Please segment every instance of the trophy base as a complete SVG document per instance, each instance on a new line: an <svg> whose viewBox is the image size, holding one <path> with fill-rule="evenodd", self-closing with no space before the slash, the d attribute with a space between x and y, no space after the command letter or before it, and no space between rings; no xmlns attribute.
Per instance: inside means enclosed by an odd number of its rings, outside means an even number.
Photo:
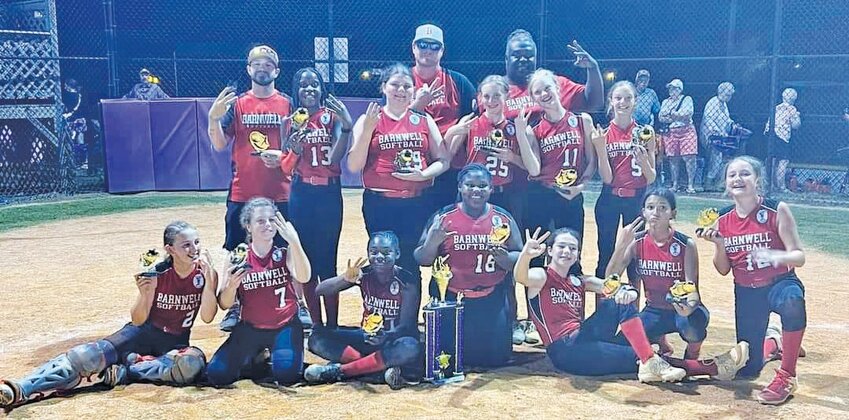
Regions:
<svg viewBox="0 0 849 420"><path fill-rule="evenodd" d="M462 303L452 302L442 302L434 300L424 307L425 330L425 370L424 381L438 385L463 381L465 379L463 361L463 323L464 307Z"/></svg>
<svg viewBox="0 0 849 420"><path fill-rule="evenodd" d="M455 383L463 382L465 379L465 373L456 373L452 376L447 378L436 379L438 378L429 379L425 379L425 381L434 385L438 386Z"/></svg>

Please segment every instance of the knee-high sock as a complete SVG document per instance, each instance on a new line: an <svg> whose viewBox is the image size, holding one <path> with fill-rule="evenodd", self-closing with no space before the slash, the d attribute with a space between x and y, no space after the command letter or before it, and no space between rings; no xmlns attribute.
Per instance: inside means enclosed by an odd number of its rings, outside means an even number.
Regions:
<svg viewBox="0 0 849 420"><path fill-rule="evenodd" d="M639 358L641 362L645 363L647 361L654 355L651 345L646 335L642 321L638 316L625 321L620 324L621 330Z"/></svg>
<svg viewBox="0 0 849 420"><path fill-rule="evenodd" d="M781 368L792 376L796 376L796 366L804 333L804 329L797 331L783 331L782 336L782 351Z"/></svg>
<svg viewBox="0 0 849 420"><path fill-rule="evenodd" d="M349 363L362 358L362 354L351 346L346 346L343 351L340 357L340 362L344 364Z"/></svg>
<svg viewBox="0 0 849 420"><path fill-rule="evenodd" d="M346 377L353 377L363 375L380 371L386 368L380 350L369 355L349 363L344 364L341 366L342 374Z"/></svg>

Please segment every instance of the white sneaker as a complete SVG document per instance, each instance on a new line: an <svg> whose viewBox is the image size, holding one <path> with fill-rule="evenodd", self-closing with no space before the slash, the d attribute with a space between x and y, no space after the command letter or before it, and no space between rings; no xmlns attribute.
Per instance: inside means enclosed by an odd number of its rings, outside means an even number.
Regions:
<svg viewBox="0 0 849 420"><path fill-rule="evenodd" d="M749 345L746 341L741 341L730 350L715 357L715 362L719 373L711 378L723 381L733 380L739 370L744 367L748 360L749 356Z"/></svg>
<svg viewBox="0 0 849 420"><path fill-rule="evenodd" d="M533 321L527 320L529 321L522 321L523 329L525 335L524 342L530 345L535 345L541 342L541 337L537 330Z"/></svg>
<svg viewBox="0 0 849 420"><path fill-rule="evenodd" d="M516 321L513 325L512 336L512 343L515 345L520 345L524 343L525 339L525 332L520 323Z"/></svg>
<svg viewBox="0 0 849 420"><path fill-rule="evenodd" d="M646 383L653 382L678 382L686 376L686 370L674 367L664 360L659 356L655 354L645 363L639 362L638 378L640 382Z"/></svg>
<svg viewBox="0 0 849 420"><path fill-rule="evenodd" d="M390 367L385 370L384 375L384 379L387 385L393 390L398 390L404 387L405 382L402 376L401 369L400 367Z"/></svg>

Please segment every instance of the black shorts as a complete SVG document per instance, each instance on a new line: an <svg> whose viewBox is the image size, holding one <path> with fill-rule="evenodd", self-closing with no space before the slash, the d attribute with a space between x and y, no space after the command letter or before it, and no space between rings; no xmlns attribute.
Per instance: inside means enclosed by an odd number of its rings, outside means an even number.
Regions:
<svg viewBox="0 0 849 420"><path fill-rule="evenodd" d="M791 148L790 143L783 140L778 137L773 138L772 153L773 158L780 160L790 160Z"/></svg>

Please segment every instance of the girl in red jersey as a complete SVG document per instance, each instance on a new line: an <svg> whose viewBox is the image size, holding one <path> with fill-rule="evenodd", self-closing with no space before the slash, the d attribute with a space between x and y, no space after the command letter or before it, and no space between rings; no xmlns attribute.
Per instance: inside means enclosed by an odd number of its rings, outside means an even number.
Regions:
<svg viewBox="0 0 849 420"><path fill-rule="evenodd" d="M492 176L492 190L489 201L510 211L510 201L505 193L505 189L514 180L516 169L526 170L526 163L533 165L536 161L533 157L532 150L526 138L517 137L517 130L513 121L506 118L504 113L508 89L507 83L503 76L489 75L478 85L478 100L485 112L481 115L474 118L471 114L464 117L446 132L445 141L451 156L462 155L464 164L478 163L485 166Z"/></svg>
<svg viewBox="0 0 849 420"><path fill-rule="evenodd" d="M538 124L533 127L528 126L529 111L525 110L516 118L519 139L528 138L534 153L534 163L529 166L530 182L527 201L534 204L527 208L527 225L549 229L568 227L583 235L584 225L583 191L588 180L592 178L597 165L594 149L591 142L592 120L588 114L577 115L565 109L559 99L559 87L554 75L550 70L538 69L530 76L529 87L531 96L542 109L543 115ZM543 266L540 258L537 266Z"/></svg>
<svg viewBox="0 0 849 420"><path fill-rule="evenodd" d="M185 222L175 220L165 228L163 240L167 258L156 266L156 272L136 275L135 281L140 293L131 309L131 322L113 334L97 341L76 346L46 363L28 376L18 380L0 380L0 407L9 408L42 398L48 392L60 393L69 391L93 375L99 375L105 385L112 387L134 381L180 384L192 383L204 369L205 357L199 348L189 346L191 328L198 312L204 322L211 323L216 313L215 292L217 288L217 274L211 266L208 252L201 250L197 229Z"/></svg>
<svg viewBox="0 0 849 420"><path fill-rule="evenodd" d="M292 136L299 141L289 146L298 156L294 171L289 206L289 216L293 225L300 234L305 252L314 268L312 279L304 287L304 294L313 324L322 325L321 302L315 292L318 281L336 276L337 252L343 217L343 210L340 179L341 169L339 164L347 148L347 140L353 125L351 117L345 105L326 91L323 79L314 68L303 68L294 74L292 86L293 108L305 107L310 115L302 136ZM338 302L335 296L324 296L326 323L330 326L337 326Z"/></svg>
<svg viewBox="0 0 849 420"><path fill-rule="evenodd" d="M413 78L409 68L401 64L395 64L383 71L380 87L386 101L383 107L375 103L370 103L365 114L359 118L354 127L354 140L349 153L347 162L350 172L362 171L365 190L363 197L363 214L368 234L386 230L393 231L399 238L401 251L399 265L420 278L420 269L412 255L430 208L428 201L423 195L424 190L433 185L433 179L449 167L441 135L432 117L408 109L413 97Z"/></svg>
<svg viewBox="0 0 849 420"><path fill-rule="evenodd" d="M227 309L233 305L237 298L241 304L241 318L228 338L216 352L207 367L207 377L210 383L217 386L228 385L239 379L246 360L250 360L264 349L269 349L272 377L279 383L294 383L301 378L303 358L303 334L301 322L297 316L298 306L294 282L306 283L310 280L311 267L295 229L276 209L274 203L266 198L255 198L249 201L242 210L240 221L246 231L249 245L245 263L234 266L229 264L223 275L223 285L218 295L218 302L222 309ZM278 233L287 242L287 247L274 246L274 238Z"/></svg>
<svg viewBox="0 0 849 420"><path fill-rule="evenodd" d="M416 361L419 353L419 333L417 325L420 296L420 280L413 277L411 273L394 264L400 251L397 235L386 231L373 233L368 245L368 266L360 259L352 265L350 259L345 272L321 283L316 291L323 296L334 295L358 285L363 298L362 327L318 328L310 335L308 344L310 351L330 361L327 365L314 364L305 369L304 376L307 381L312 383L336 381L382 371L386 383L394 390L403 386L401 368ZM377 326L370 322L376 315L380 316L381 327L375 331L370 328ZM413 371L418 370L411 365Z"/></svg>
<svg viewBox="0 0 849 420"><path fill-rule="evenodd" d="M507 297L513 290L513 282L510 276L510 271L521 248L521 240L517 225L510 213L488 202L491 191L491 174L482 164L469 164L458 175L458 188L461 198L461 202L445 207L431 217L415 251L416 260L423 266L430 266L438 258L447 258L447 263L453 276L448 285L447 300L455 300L458 293L464 294L464 362L471 366L480 367L504 366L508 361L512 351L512 320L515 314L511 312ZM431 285L431 296L438 296L434 281Z"/></svg>
<svg viewBox="0 0 849 420"><path fill-rule="evenodd" d="M750 342L749 363L739 372L742 377L757 377L764 365L764 353L772 353L764 345L770 312L780 314L783 330L781 337L781 365L772 381L756 397L762 404L782 404L797 388L796 365L806 324L806 315L804 287L795 272L795 268L804 266L805 256L795 220L787 204L762 197L760 193L765 178L762 162L749 156L741 156L730 161L725 170L726 193L734 200L734 204L722 210L715 227L697 231L697 235L715 244L714 266L721 275L733 273L735 288L735 310L738 341ZM775 345L775 340L768 340L767 344Z"/></svg>
<svg viewBox="0 0 849 420"><path fill-rule="evenodd" d="M596 271L596 277L603 277L614 250L617 231L621 222L624 226L637 218L640 212L641 204L640 200L648 184L653 183L656 177L655 167L656 141L653 135L645 145L632 141L640 131L633 118L636 90L632 83L625 81L614 83L609 92L608 114L612 114L612 121L606 130L598 126L592 133L592 141L598 157L598 169L604 185L595 207L595 218L598 229L599 262ZM636 277L629 275L629 279L633 277L632 283L639 289Z"/></svg>
<svg viewBox="0 0 849 420"><path fill-rule="evenodd" d="M635 264L635 270L643 285L646 298L646 307L638 314L643 322L647 335L652 342L660 342L662 353L671 354L671 349L663 350L668 344L662 339L667 333L676 332L688 344L683 358L691 363L693 369L702 368L705 375L731 380L736 370L742 367L746 360L740 362L729 359L720 359L714 364L708 365L692 364L698 358L702 343L707 335L707 327L710 317L708 310L700 301L698 286L699 275L698 252L694 240L671 227L670 222L677 215L675 194L669 189L658 187L650 190L643 196L642 217L627 225L618 234L616 248L607 269L607 275L615 274L621 275L629 264ZM673 297L672 287L679 281L692 283L694 290L685 294L676 292ZM739 354L748 357L748 343L741 341ZM624 342L625 338L621 336L619 342ZM644 224L647 228L641 231Z"/></svg>
<svg viewBox="0 0 849 420"><path fill-rule="evenodd" d="M505 117L506 103L509 87L504 76L491 75L486 77L479 85L478 102L485 112L479 117L466 116L446 134L446 140L451 154L465 156L466 163L478 163L486 166L493 178L492 189L489 202L505 209L514 215L521 214L525 206L527 176L526 165L538 166L538 159L535 159L527 137L517 137L517 129L513 121ZM521 344L526 341L530 344L538 344L538 338L525 332L521 323L514 322L513 333L513 344ZM517 299L514 293L508 293L512 314L517 312Z"/></svg>
<svg viewBox="0 0 849 420"><path fill-rule="evenodd" d="M609 287L604 280L591 276L585 276L576 270L579 258L580 240L573 230L561 227L550 236L547 232L541 235L538 227L532 236L526 229L526 242L513 270L517 281L528 287L529 309L532 319L540 333L548 355L557 369L573 374L592 376L635 372L641 382L678 381L686 375L703 374L690 369L683 360L664 358L654 353L648 340L641 320L633 303L638 297L636 290L629 285L616 282L617 287ZM695 364L707 366L715 364L728 367L715 376L729 380L743 363L744 351L738 346L714 360L700 361ZM595 312L588 319L583 319L586 290L602 296ZM529 267L531 259L544 255L547 251L549 262L546 268ZM618 327L629 344L612 343ZM677 363L683 367L674 367Z"/></svg>

